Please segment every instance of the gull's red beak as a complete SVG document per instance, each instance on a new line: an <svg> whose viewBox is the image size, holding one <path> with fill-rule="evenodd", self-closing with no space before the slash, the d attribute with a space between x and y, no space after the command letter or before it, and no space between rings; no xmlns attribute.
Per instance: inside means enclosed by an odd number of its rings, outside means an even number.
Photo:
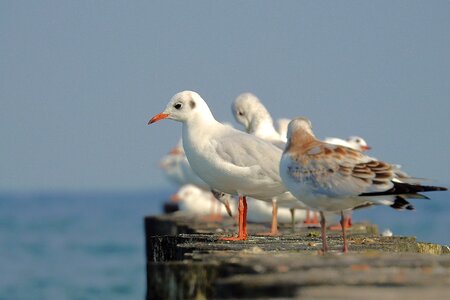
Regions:
<svg viewBox="0 0 450 300"><path fill-rule="evenodd" d="M148 121L148 125L149 125L163 119L167 118L169 115L170 114L160 113L151 118L149 122Z"/></svg>
<svg viewBox="0 0 450 300"><path fill-rule="evenodd" d="M180 155L184 153L177 147L175 147L171 149L169 153L169 154L174 155Z"/></svg>
<svg viewBox="0 0 450 300"><path fill-rule="evenodd" d="M176 194L175 194L170 197L170 198L172 202L176 202L175 203L180 201L182 199Z"/></svg>
<svg viewBox="0 0 450 300"><path fill-rule="evenodd" d="M361 146L361 148L363 151L367 151L371 149L371 147L367 145L368 146Z"/></svg>

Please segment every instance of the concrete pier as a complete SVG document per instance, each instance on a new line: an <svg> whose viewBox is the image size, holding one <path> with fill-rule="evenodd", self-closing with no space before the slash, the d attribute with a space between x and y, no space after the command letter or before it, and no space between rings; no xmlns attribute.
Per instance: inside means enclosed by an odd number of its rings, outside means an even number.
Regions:
<svg viewBox="0 0 450 300"><path fill-rule="evenodd" d="M179 213L167 215L145 217L145 226L147 262L147 299L231 299L236 298L259 299L405 299L448 299L450 291L450 250L448 246L419 242L413 237L381 237L378 233L377 226L370 224L355 224L349 232L349 254L341 254L342 242L339 231L329 231L329 243L332 250L324 256L317 250L321 248L320 230L316 228L297 227L294 234L289 226L281 227L282 236L268 237L256 233L269 230L262 225L249 224L249 237L247 241L237 242L218 241L219 237L237 232L234 221L228 218L221 222L209 222L201 218Z"/></svg>

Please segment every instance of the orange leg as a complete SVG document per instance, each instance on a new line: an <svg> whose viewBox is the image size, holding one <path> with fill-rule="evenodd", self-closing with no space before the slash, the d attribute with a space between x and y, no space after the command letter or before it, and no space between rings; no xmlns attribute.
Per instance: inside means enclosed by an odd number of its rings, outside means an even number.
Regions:
<svg viewBox="0 0 450 300"><path fill-rule="evenodd" d="M277 218L278 212L278 206L276 201L272 201L272 217L271 230L270 232L258 233L260 235L275 236L279 235Z"/></svg>
<svg viewBox="0 0 450 300"><path fill-rule="evenodd" d="M278 225L277 221L278 209L277 202L275 201L272 202L273 207L272 212L272 219L271 234L274 235L278 235Z"/></svg>
<svg viewBox="0 0 450 300"><path fill-rule="evenodd" d="M310 216L310 209L306 209L306 218L304 222L304 224L309 224L311 223Z"/></svg>
<svg viewBox="0 0 450 300"><path fill-rule="evenodd" d="M329 226L329 229L332 230L342 230L342 226L344 226L344 229L351 228L352 226L352 218L351 216L349 217L344 217L344 222L341 221L339 224L337 224Z"/></svg>
<svg viewBox="0 0 450 300"><path fill-rule="evenodd" d="M347 220L346 224L346 228L350 228L352 225L352 216L348 217L345 219Z"/></svg>
<svg viewBox="0 0 450 300"><path fill-rule="evenodd" d="M312 212L313 213L313 217L312 221L310 215L311 213L310 209L306 209L306 218L304 222L304 224L313 225L319 224L318 215L319 214L315 211Z"/></svg>
<svg viewBox="0 0 450 300"><path fill-rule="evenodd" d="M246 197L244 196L240 196L239 199L239 204L238 208L239 216L238 228L239 226L238 236L236 237L231 237L221 238L218 240L235 241L242 240L246 240L247 238L247 208L247 204Z"/></svg>
<svg viewBox="0 0 450 300"><path fill-rule="evenodd" d="M346 226L348 222L348 218L344 217L344 214L342 210L341 212L341 222L340 220L342 230L343 242L344 243L343 247L343 251L344 253L348 253L348 245L346 237Z"/></svg>
<svg viewBox="0 0 450 300"><path fill-rule="evenodd" d="M312 224L319 224L318 216L318 212L314 211L313 214L313 219Z"/></svg>

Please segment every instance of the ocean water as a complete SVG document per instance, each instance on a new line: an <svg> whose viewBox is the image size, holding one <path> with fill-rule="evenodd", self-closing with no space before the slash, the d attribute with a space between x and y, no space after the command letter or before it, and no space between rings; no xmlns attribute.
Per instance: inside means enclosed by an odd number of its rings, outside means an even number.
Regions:
<svg viewBox="0 0 450 300"><path fill-rule="evenodd" d="M143 223L143 216L160 212L163 201L167 199L171 191L150 191L138 193L52 193L30 194L0 194L0 299L143 299L145 295L145 257ZM429 193L432 200L414 200L415 211L398 211L385 207L377 207L355 212L354 220L368 220L378 224L381 230L389 228L397 235L412 235L423 241L450 244L450 192Z"/></svg>
<svg viewBox="0 0 450 300"><path fill-rule="evenodd" d="M45 193L28 195L0 194L0 299L145 299L145 252L143 226L143 216L150 214L156 214L160 212L161 203L167 198L168 192L124 193Z"/></svg>

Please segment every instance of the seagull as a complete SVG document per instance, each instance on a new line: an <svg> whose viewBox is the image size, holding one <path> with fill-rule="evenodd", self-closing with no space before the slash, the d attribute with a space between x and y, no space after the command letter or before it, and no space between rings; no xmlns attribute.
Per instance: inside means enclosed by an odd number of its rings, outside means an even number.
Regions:
<svg viewBox="0 0 450 300"><path fill-rule="evenodd" d="M226 193L239 196L239 231L237 237L225 238L229 240L247 240L246 220L247 210L246 196L270 202L275 197L282 199L289 194L283 184L279 174L279 163L282 153L281 149L268 142L256 137L226 126L216 120L212 114L208 106L198 93L191 91L184 91L174 95L167 105L164 111L151 118L149 124L168 118L182 123L182 137L184 150L191 166L195 173L213 189Z"/></svg>
<svg viewBox="0 0 450 300"><path fill-rule="evenodd" d="M364 139L358 136L351 136L345 140L338 138L334 137L330 138L330 137L324 139L324 142L332 144L339 145L354 149L362 152L370 150L371 148Z"/></svg>
<svg viewBox="0 0 450 300"><path fill-rule="evenodd" d="M254 94L250 93L243 93L236 98L232 105L232 113L237 122L244 126L247 133L251 134L268 141L283 149L286 142L286 138L284 138L275 130L272 117L266 108Z"/></svg>
<svg viewBox="0 0 450 300"><path fill-rule="evenodd" d="M218 208L215 205L217 201L210 191L202 189L195 185L191 184L186 184L181 187L176 194L171 197L172 201L176 202L180 202L180 206L181 210L187 211L195 215L211 215L211 212ZM219 215L224 215L221 210L221 206L219 206ZM210 202L210 206L204 205ZM232 206L228 209L233 210ZM226 201L220 201L225 203Z"/></svg>
<svg viewBox="0 0 450 300"><path fill-rule="evenodd" d="M367 145L366 141L362 138L357 136L351 136L345 140L338 138L325 138L325 142L338 145L342 145L362 152L367 151L371 149L371 147ZM277 120L277 131L282 137L287 139L287 133L288 125L291 120L284 118ZM318 224L318 217L317 212L314 212L313 221L310 221L309 210L308 211L305 223L308 224ZM346 228L352 227L351 213L346 215L346 220L345 224ZM340 225L336 226L331 226L330 229L340 229ZM407 174L404 175L407 176Z"/></svg>
<svg viewBox="0 0 450 300"><path fill-rule="evenodd" d="M312 130L311 122L307 118L299 117L290 122L288 129L288 141L280 162L280 175L287 189L296 196L301 198L304 203L320 211L321 219L322 247L325 253L328 249L324 212L340 212L343 241L343 252L348 252L348 248L344 223L344 213L354 209L371 205L388 205L397 209L405 208L412 210L413 206L405 199L426 197L419 192L438 191L448 190L444 187L430 186L400 182L395 178L395 172L390 164L367 156L361 152L342 146L326 143L317 139Z"/></svg>
<svg viewBox="0 0 450 300"><path fill-rule="evenodd" d="M250 93L243 93L236 98L232 105L232 113L237 122L245 127L246 132L269 142L270 142L281 149L284 149L287 139L281 135L275 130L272 117L266 108L254 94ZM289 208L291 212L292 224L293 231L295 227L295 209L307 209L306 205L300 205L292 195L291 199L286 199L286 201L278 203L278 199L274 198L272 201L272 215L273 215L270 235L278 235L277 222L278 205ZM309 218L309 210L307 215Z"/></svg>

